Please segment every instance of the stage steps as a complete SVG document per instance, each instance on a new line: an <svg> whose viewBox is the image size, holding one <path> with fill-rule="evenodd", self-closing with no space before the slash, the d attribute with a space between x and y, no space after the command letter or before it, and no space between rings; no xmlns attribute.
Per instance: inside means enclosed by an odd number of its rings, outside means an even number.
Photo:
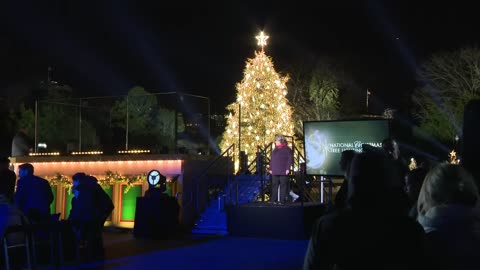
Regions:
<svg viewBox="0 0 480 270"><path fill-rule="evenodd" d="M217 198L211 200L209 204L196 223L192 231L193 234L201 234L224 235L228 234L227 225L227 219L225 209L226 203L236 203L236 198L237 194L236 190L238 181L238 204L245 204L254 201L256 197L259 193L261 188L261 177L258 175L237 175L232 182L230 187L226 187L223 194L219 194Z"/></svg>
<svg viewBox="0 0 480 270"><path fill-rule="evenodd" d="M227 220L226 213L224 210L223 201L219 208L219 200L211 200L208 206L197 221L194 227L191 232L194 234L220 235L228 235L227 226Z"/></svg>

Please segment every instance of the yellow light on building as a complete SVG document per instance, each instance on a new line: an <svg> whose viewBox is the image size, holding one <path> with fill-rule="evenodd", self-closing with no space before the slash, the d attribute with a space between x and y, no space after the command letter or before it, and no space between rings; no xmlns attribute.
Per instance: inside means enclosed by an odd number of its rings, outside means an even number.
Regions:
<svg viewBox="0 0 480 270"><path fill-rule="evenodd" d="M58 156L61 154L58 152L46 152L42 153L29 153L29 156Z"/></svg>
<svg viewBox="0 0 480 270"><path fill-rule="evenodd" d="M150 153L150 150L122 150L117 152L120 154L137 154Z"/></svg>
<svg viewBox="0 0 480 270"><path fill-rule="evenodd" d="M99 155L103 154L103 151L88 151L86 152L73 152L70 154L75 155Z"/></svg>

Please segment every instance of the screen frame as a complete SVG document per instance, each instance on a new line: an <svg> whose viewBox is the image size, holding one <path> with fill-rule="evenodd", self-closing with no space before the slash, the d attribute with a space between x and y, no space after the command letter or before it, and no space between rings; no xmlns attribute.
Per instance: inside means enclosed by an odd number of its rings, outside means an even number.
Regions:
<svg viewBox="0 0 480 270"><path fill-rule="evenodd" d="M327 120L304 121L302 122L303 132L303 148L304 162L306 163L307 154L306 156L305 128L306 126L305 124L317 123L334 122L358 122L367 121L371 122L378 121L386 122L387 124L387 135L386 139L392 136L392 128L391 119L383 118L354 118L350 119ZM345 176L343 174L337 175L339 174L309 174L305 163L305 175L310 176L336 177L341 178Z"/></svg>

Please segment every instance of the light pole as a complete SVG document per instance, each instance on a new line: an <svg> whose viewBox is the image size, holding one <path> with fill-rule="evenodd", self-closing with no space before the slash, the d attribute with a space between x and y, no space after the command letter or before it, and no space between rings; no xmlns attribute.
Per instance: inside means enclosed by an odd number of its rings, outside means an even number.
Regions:
<svg viewBox="0 0 480 270"><path fill-rule="evenodd" d="M239 108L238 125L238 145L239 159L240 161L241 144L241 103L238 104Z"/></svg>
<svg viewBox="0 0 480 270"><path fill-rule="evenodd" d="M80 97L79 102L79 136L79 140L78 151L81 152L82 150L82 100Z"/></svg>
<svg viewBox="0 0 480 270"><path fill-rule="evenodd" d="M368 115L369 109L369 97L371 93L367 88L366 93L366 111Z"/></svg>

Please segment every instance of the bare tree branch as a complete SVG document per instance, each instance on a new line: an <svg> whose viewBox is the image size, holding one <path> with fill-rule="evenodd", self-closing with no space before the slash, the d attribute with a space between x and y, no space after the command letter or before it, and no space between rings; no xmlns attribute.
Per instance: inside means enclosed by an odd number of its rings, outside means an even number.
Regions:
<svg viewBox="0 0 480 270"><path fill-rule="evenodd" d="M453 52L438 54L432 56L430 60L425 63L418 74L425 84L422 88L416 90L412 97L415 107L414 115L420 120L420 127L432 135L444 141L449 141L462 131L460 129L463 119L463 110L466 103L470 100L476 98L480 98L480 48L465 48Z"/></svg>

